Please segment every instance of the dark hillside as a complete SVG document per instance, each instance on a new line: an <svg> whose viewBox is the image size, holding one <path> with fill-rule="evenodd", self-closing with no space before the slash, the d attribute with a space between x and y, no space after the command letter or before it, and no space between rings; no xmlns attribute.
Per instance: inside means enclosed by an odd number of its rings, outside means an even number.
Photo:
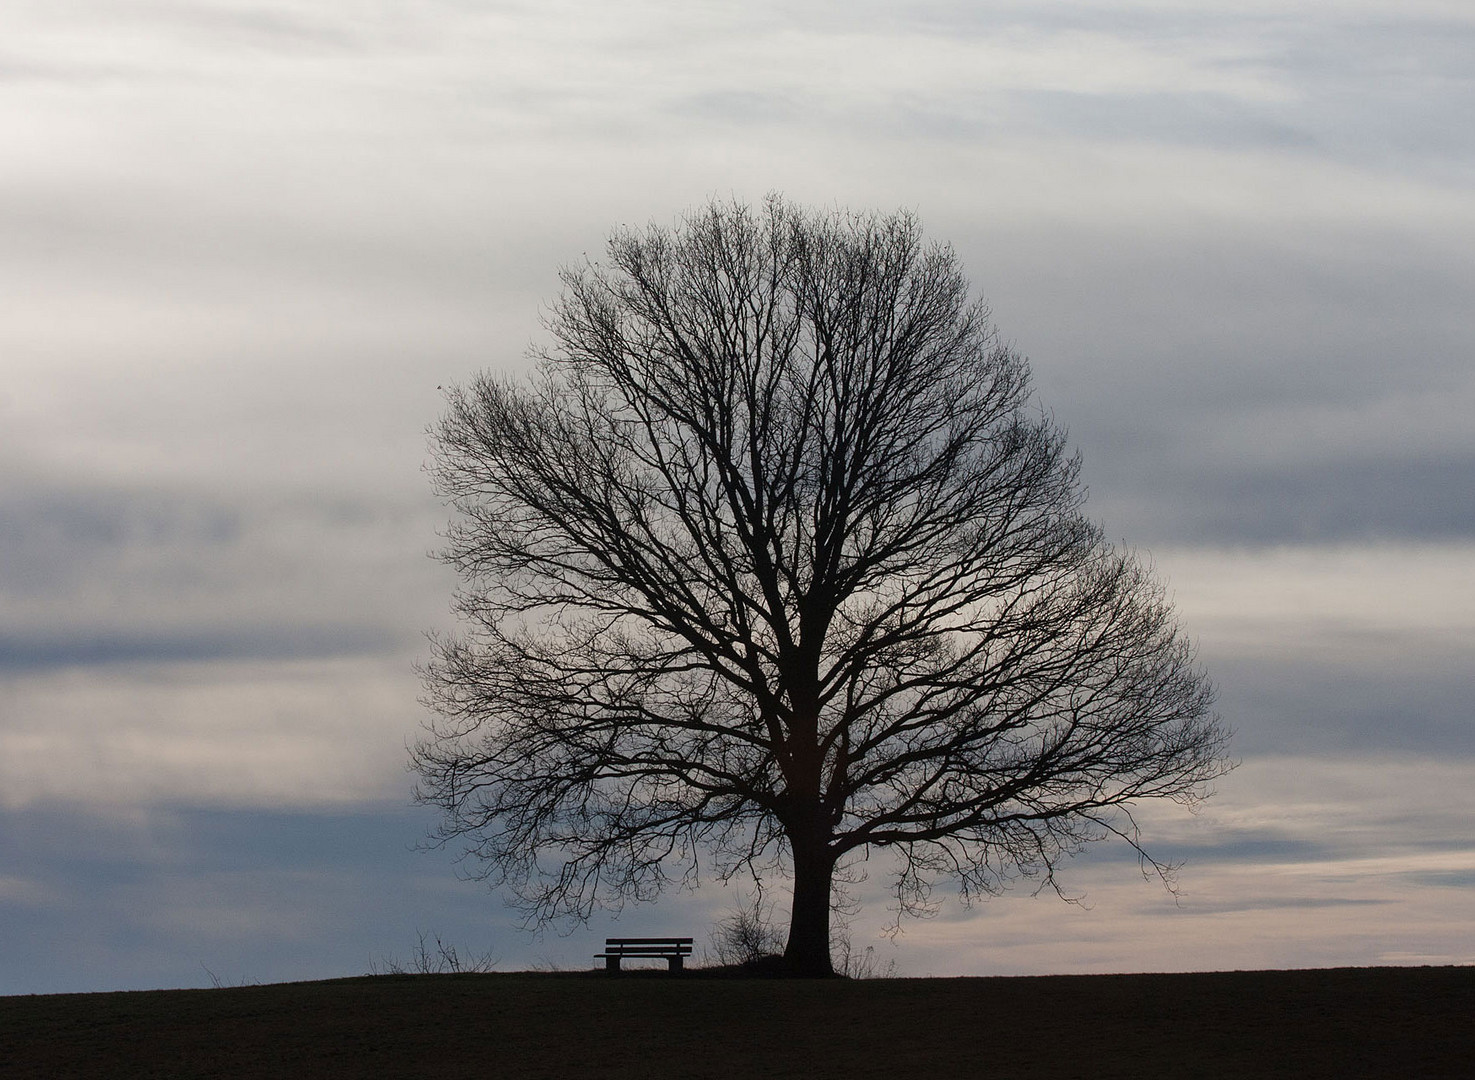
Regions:
<svg viewBox="0 0 1475 1080"><path fill-rule="evenodd" d="M375 977L231 989L0 998L0 1078L37 1077L428 1077L445 1080L467 1077L887 1077L1170 1077L1471 1077L1475 1072L1475 967L811 982L646 975L516 974Z"/></svg>

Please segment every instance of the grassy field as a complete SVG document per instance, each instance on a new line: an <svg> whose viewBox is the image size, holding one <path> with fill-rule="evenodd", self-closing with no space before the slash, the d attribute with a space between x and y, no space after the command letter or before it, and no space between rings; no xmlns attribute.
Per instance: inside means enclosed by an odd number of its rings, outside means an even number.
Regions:
<svg viewBox="0 0 1475 1080"><path fill-rule="evenodd" d="M610 1077L1002 1077L1006 1078L1215 1077L1473 1077L1475 1069L1475 966L1019 978L919 979L814 982L647 974L519 974L382 976L230 989L0 997L0 1077L231 1077L404 1077L455 1078Z"/></svg>

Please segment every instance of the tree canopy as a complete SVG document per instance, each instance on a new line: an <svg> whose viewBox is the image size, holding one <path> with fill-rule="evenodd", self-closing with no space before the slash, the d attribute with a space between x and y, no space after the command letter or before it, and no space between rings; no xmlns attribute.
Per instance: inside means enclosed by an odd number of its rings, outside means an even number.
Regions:
<svg viewBox="0 0 1475 1080"><path fill-rule="evenodd" d="M1027 361L1001 340L949 247L926 243L915 216L808 212L773 196L759 207L713 202L670 228L615 231L604 260L567 269L531 379L481 375L453 390L433 437L435 486L454 508L444 557L459 571L463 635L437 640L425 679L435 716L414 752L421 799L444 810L439 839L463 843L477 872L510 889L533 920L588 916L595 907L652 898L708 861L719 875L780 867L794 878L787 957L800 973L826 974L835 866L874 848L897 852L895 893L903 912L927 906L933 883L945 878L967 898L995 893L1021 873L1051 882L1061 859L1104 835L1139 844L1130 806L1149 797L1192 803L1225 767L1226 734L1212 710L1212 691L1151 572L1083 515L1079 463L1060 428L1032 400Z"/></svg>

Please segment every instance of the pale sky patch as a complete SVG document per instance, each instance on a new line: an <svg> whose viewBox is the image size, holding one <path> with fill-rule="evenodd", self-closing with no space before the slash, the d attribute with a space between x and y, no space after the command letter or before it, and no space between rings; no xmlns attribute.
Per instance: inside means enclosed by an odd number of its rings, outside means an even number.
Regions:
<svg viewBox="0 0 1475 1080"><path fill-rule="evenodd" d="M1170 582L1178 608L1199 634L1213 642L1214 649L1276 653L1333 650L1356 658L1360 641L1364 660L1413 659L1413 651L1436 643L1443 650L1475 654L1475 544L1378 544L1308 545L1223 549L1158 549L1152 554Z"/></svg>
<svg viewBox="0 0 1475 1080"><path fill-rule="evenodd" d="M406 655L388 659L211 663L74 668L0 679L8 705L0 735L0 806L19 810L38 803L143 808L153 805L295 808L407 801L412 782L404 771L405 747L418 727L417 682Z"/></svg>

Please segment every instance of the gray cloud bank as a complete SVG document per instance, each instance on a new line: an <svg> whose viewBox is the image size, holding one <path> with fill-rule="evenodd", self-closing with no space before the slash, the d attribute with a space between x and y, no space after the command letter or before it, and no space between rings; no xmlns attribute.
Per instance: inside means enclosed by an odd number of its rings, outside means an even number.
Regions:
<svg viewBox="0 0 1475 1080"><path fill-rule="evenodd" d="M529 936L481 890L457 879L447 854L411 850L427 821L410 809L358 804L308 812L165 807L98 818L61 804L0 811L0 898L7 915L0 928L8 963L0 974L0 993L211 985L212 975L227 983L358 974L388 959L408 960L420 930L501 958L502 969L585 966L605 935L690 931L698 937L738 896L713 884L561 935ZM1461 908L1475 874L1475 854L1467 830L1475 777L1468 762L1430 766L1414 757L1384 756L1373 759L1274 757L1247 762L1199 819L1152 813L1147 821L1158 855L1186 861L1177 899L1143 878L1129 852L1101 847L1067 867L1063 884L1082 904L1018 894L965 910L949 905L934 920L908 923L898 946L878 935L886 916L884 859L865 864L854 894L864 905L849 930L856 949L872 946L907 975L991 974L1474 961Z"/></svg>

